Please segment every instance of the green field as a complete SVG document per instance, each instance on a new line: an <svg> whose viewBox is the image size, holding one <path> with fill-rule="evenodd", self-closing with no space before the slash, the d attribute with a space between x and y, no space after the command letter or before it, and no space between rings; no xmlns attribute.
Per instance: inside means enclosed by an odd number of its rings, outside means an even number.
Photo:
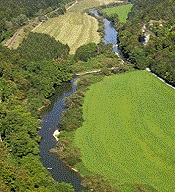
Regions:
<svg viewBox="0 0 175 192"><path fill-rule="evenodd" d="M132 4L128 4L126 5L118 6L110 8L107 8L101 11L106 14L110 17L111 15L116 14L118 15L119 22L123 23L127 23L126 22L128 15L129 11L130 12L133 5Z"/></svg>
<svg viewBox="0 0 175 192"><path fill-rule="evenodd" d="M65 44L67 43L71 49L70 53L74 54L77 48L84 44L91 42L99 43L100 41L100 36L98 32L97 33L98 27L98 22L95 18L90 16L83 12L87 9L107 3L110 3L116 1L114 0L81 0L70 9L65 14L55 18L50 19L42 24L42 25L35 30L33 31L36 32L45 33L55 37L56 40L60 40L61 42Z"/></svg>
<svg viewBox="0 0 175 192"><path fill-rule="evenodd" d="M101 82L91 85L85 96L83 108L83 114L84 122L82 127L77 129L75 133L75 144L80 148L82 156L82 163L85 167L84 170L88 170L101 175L110 180L115 179L118 184L130 183L133 184L146 184L152 186L161 192L171 192L175 191L175 101L175 90L174 90L159 80L150 73L146 71L134 71L127 73L105 77ZM81 169L82 173L87 174Z"/></svg>

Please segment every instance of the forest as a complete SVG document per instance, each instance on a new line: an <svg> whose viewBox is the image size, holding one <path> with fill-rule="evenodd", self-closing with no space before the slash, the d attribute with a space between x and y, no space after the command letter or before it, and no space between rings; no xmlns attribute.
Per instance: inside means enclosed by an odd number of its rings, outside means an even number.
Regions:
<svg viewBox="0 0 175 192"><path fill-rule="evenodd" d="M55 87L59 85L63 82L71 79L70 68L67 59L69 51L69 47L58 42L49 36L48 35L32 33L17 50L11 51L4 47L0 46L0 89L0 103L1 101L0 109L0 128L1 140L4 142L0 142L1 148L1 158L0 156L1 172L0 179L2 183L0 185L0 191L73 191L72 187L67 184L58 184L52 179L39 160L39 153L38 144L41 138L39 137L38 132L40 112L41 107L46 106L50 103L48 99L55 91ZM35 46L31 46L32 42L37 45L37 50ZM25 51L25 55L21 54ZM34 55L38 53L38 57ZM50 47L54 49L47 49Z"/></svg>
<svg viewBox="0 0 175 192"><path fill-rule="evenodd" d="M126 24L120 27L118 36L120 43L119 45L124 57L128 59L138 69L143 69L148 67L155 73L159 76L164 79L171 84L175 86L175 66L174 62L175 54L175 41L174 34L175 36L174 20L175 6L175 2L170 0L161 0L157 1L147 0L130 0L133 5L129 18Z"/></svg>

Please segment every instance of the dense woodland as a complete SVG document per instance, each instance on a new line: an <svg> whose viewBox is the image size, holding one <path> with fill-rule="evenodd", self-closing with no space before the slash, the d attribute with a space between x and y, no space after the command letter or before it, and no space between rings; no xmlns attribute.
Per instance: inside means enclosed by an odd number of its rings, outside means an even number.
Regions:
<svg viewBox="0 0 175 192"><path fill-rule="evenodd" d="M67 59L69 47L58 42L49 36L48 35L32 33L16 51L11 51L4 47L0 46L0 109L0 131L2 142L0 142L1 148L0 165L1 163L1 172L0 179L2 183L0 185L0 191L73 191L72 187L67 184L58 184L52 179L39 160L39 154L38 143L40 140L38 133L40 108L49 104L49 100L46 99L53 94L56 86L60 85L63 81L67 81L71 79L70 68ZM35 46L31 46L32 42L37 45L37 50ZM48 47L52 47L54 49L48 49ZM38 53L38 57L34 55ZM25 56L23 54L25 49Z"/></svg>
<svg viewBox="0 0 175 192"><path fill-rule="evenodd" d="M130 14L127 22L124 26L119 29L119 34L120 48L125 58L126 58L134 64L136 68L141 69L148 67L154 72L167 81L171 84L175 86L175 65L174 61L175 55L175 30L174 26L175 14L175 2L171 0L133 0L131 1L134 5Z"/></svg>

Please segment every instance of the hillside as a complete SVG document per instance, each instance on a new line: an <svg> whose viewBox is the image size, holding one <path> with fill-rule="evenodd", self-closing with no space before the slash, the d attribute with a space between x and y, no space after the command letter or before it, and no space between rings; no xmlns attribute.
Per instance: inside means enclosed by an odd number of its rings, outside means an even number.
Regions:
<svg viewBox="0 0 175 192"><path fill-rule="evenodd" d="M20 0L8 0L8 4L6 0L0 0L0 42L14 34L15 30L21 26L28 24L29 20L30 19L35 16L41 16L46 13L57 8L61 8L63 13L65 12L65 8L64 8L67 2L68 3L72 1L73 0L53 0L55 1L49 0L42 0L44 1L38 0L34 0L36 1L30 0L24 0L26 1Z"/></svg>
<svg viewBox="0 0 175 192"><path fill-rule="evenodd" d="M175 85L175 67L174 63L175 53L174 29L175 11L175 2L170 0L162 0L158 1L146 0L137 0L139 1L132 0L133 7L131 12L127 23L119 30L119 34L120 48L125 58L129 58L127 59L134 64L136 68L143 69L150 66L151 70L170 83L170 84Z"/></svg>
<svg viewBox="0 0 175 192"><path fill-rule="evenodd" d="M65 44L68 44L70 48L70 54L74 54L77 48L84 44L91 43L89 42L99 43L100 41L100 36L98 32L97 33L98 27L98 22L94 17L90 16L86 13L85 12L86 10L100 5L105 4L116 1L114 0L81 0L74 6L65 13L67 14L62 15L62 16L50 19L44 23L33 32L45 33L48 34L58 40Z"/></svg>

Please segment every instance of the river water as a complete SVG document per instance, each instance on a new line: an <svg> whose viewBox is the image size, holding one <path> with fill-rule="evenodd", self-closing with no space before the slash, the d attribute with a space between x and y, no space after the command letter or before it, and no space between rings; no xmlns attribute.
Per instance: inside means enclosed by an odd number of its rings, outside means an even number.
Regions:
<svg viewBox="0 0 175 192"><path fill-rule="evenodd" d="M73 94L76 90L76 85L75 87L74 83L76 79L72 79L71 83L64 84L59 88L61 89L56 92L56 97L57 97L54 104L53 104L51 109L44 115L41 121L41 131L40 129L39 134L42 138L42 139L39 145L40 151L41 161L46 168L54 179L55 180L59 182L63 182L70 183L73 185L75 192L79 192L82 188L81 184L81 180L77 174L66 167L65 166L61 160L59 160L57 155L49 152L50 149L55 148L57 142L55 138L53 136L54 131L58 129L58 127L57 126L62 117L62 112L67 109L64 105L64 98L69 96ZM117 43L117 32L114 28L112 23L106 19L103 19L105 28L104 34L104 43L107 44L113 44L114 46L113 50L120 58L120 56ZM90 10L90 12L94 14L97 18L100 16L96 10Z"/></svg>
<svg viewBox="0 0 175 192"><path fill-rule="evenodd" d="M82 187L81 184L80 186L81 180L77 174L66 167L65 166L61 160L59 160L57 155L55 154L50 153L49 151L51 148L55 148L57 142L55 138L53 136L54 131L59 128L58 127L58 122L61 120L62 116L62 112L67 109L64 105L64 101L65 97L67 97L71 95L76 91L76 87L74 83L76 79L72 79L71 83L66 83L61 86L59 90L57 90L56 95L57 93L57 98L51 110L45 115L43 117L41 121L41 131L40 129L39 134L42 138L42 139L39 146L40 150L41 161L51 174L51 175L56 181L61 182L71 183L73 185L75 192L81 191Z"/></svg>
<svg viewBox="0 0 175 192"><path fill-rule="evenodd" d="M103 18L104 26L104 43L107 44L112 44L113 46L113 52L115 52L120 59L122 59L122 55L121 57L118 47L117 34L118 34L114 27L113 23L105 18ZM90 14L91 12L95 17L100 18L101 18L101 17L97 11L98 10L90 10Z"/></svg>

